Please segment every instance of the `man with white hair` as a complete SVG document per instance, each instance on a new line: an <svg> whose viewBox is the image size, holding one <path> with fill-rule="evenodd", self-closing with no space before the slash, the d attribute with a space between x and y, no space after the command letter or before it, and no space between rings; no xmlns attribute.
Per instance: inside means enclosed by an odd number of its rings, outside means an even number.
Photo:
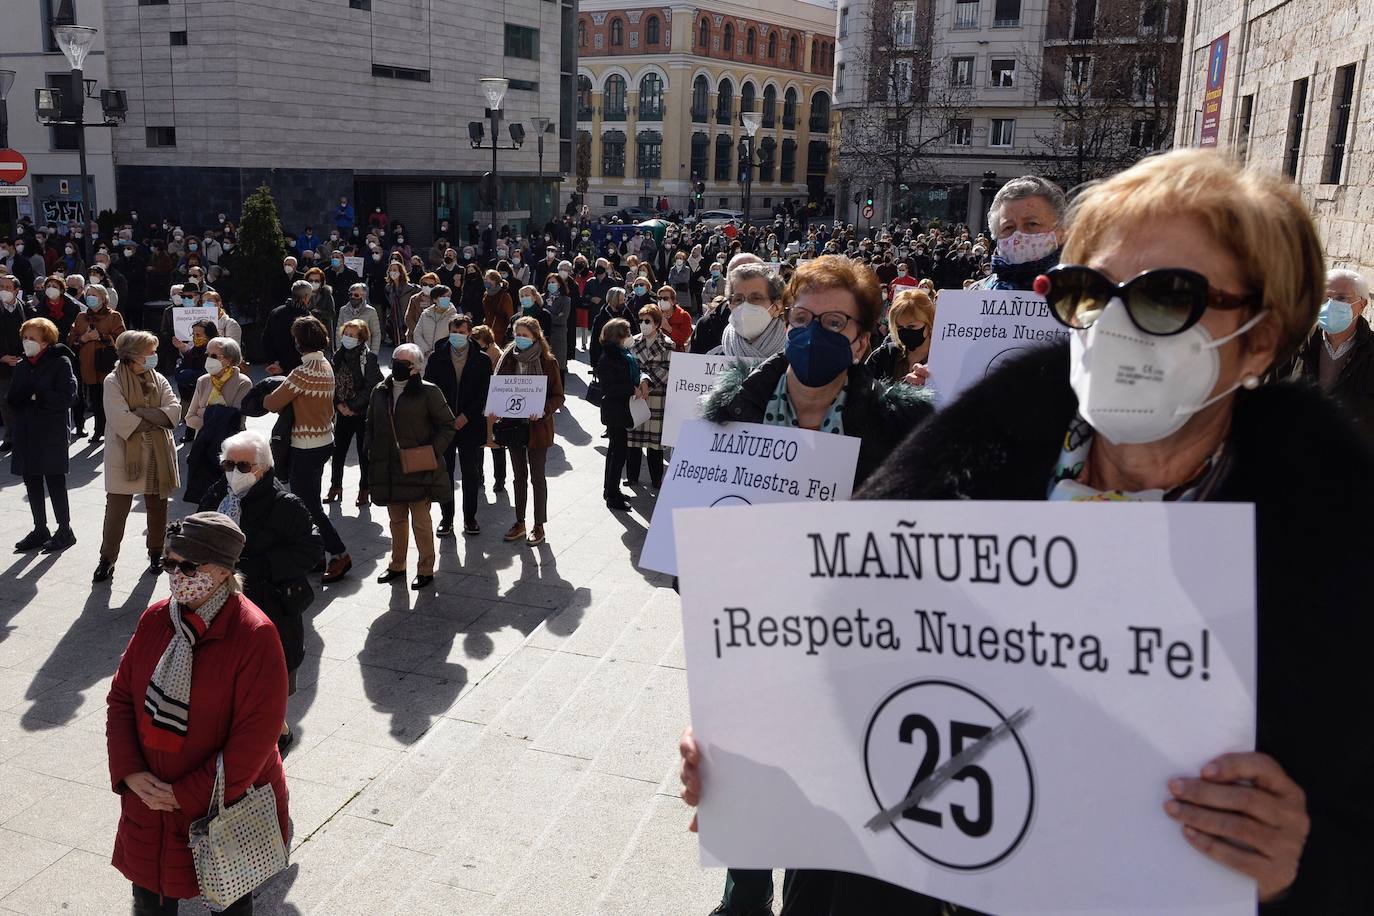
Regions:
<svg viewBox="0 0 1374 916"><path fill-rule="evenodd" d="M244 594L272 620L280 635L289 675L289 695L296 690L296 671L304 657L304 634L303 613L315 598L307 577L322 557L322 545L304 501L289 492L274 476L274 461L267 435L258 430L247 430L224 439L220 452L224 475L209 487L198 508L202 511L220 511L238 524L246 539L236 569L244 578ZM277 746L284 753L294 737L284 721Z"/></svg>
<svg viewBox="0 0 1374 916"><path fill-rule="evenodd" d="M1327 275L1325 298L1320 310L1316 329L1298 356L1298 374L1316 384L1339 404L1348 417L1374 441L1374 333L1365 317L1369 293L1369 282L1362 274L1348 269L1331 269Z"/></svg>

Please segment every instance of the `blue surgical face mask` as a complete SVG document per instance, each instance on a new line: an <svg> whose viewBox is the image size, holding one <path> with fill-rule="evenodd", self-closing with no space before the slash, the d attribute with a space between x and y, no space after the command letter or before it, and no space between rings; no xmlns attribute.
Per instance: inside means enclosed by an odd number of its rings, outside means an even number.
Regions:
<svg viewBox="0 0 1374 916"><path fill-rule="evenodd" d="M194 297L187 296L182 298L182 305L186 307L193 307L196 305L196 301Z"/></svg>
<svg viewBox="0 0 1374 916"><path fill-rule="evenodd" d="M343 348L347 350L351 350L355 348L360 344L360 339L346 335L340 338L340 343Z"/></svg>
<svg viewBox="0 0 1374 916"><path fill-rule="evenodd" d="M96 309L100 306L100 301L98 297L94 295L89 295L85 297L85 304L90 309Z"/></svg>
<svg viewBox="0 0 1374 916"><path fill-rule="evenodd" d="M449 332L448 339L452 347L457 350L462 350L467 348L468 344L468 336L461 332Z"/></svg>
<svg viewBox="0 0 1374 916"><path fill-rule="evenodd" d="M549 284L547 287L548 295L555 296L559 295L560 291L560 287L556 284Z"/></svg>
<svg viewBox="0 0 1374 916"><path fill-rule="evenodd" d="M1354 316L1352 307L1349 303L1333 299L1327 299L1321 306L1317 323L1326 332L1332 334L1339 334L1348 329L1353 322Z"/></svg>
<svg viewBox="0 0 1374 916"><path fill-rule="evenodd" d="M789 330L785 352L790 367L802 384L812 388L824 387L849 369L854 360L850 341L844 334L824 329L817 318L805 327Z"/></svg>
<svg viewBox="0 0 1374 916"><path fill-rule="evenodd" d="M526 350L533 346L535 342L532 339L524 337L516 337L514 341L516 348L522 351Z"/></svg>
<svg viewBox="0 0 1374 916"><path fill-rule="evenodd" d="M534 301L532 297L526 296L522 296L520 299L522 307L526 310L532 310L534 306Z"/></svg>
<svg viewBox="0 0 1374 916"><path fill-rule="evenodd" d="M442 296L438 298L438 303L440 307L446 309L450 307L451 303L451 297L446 296Z"/></svg>
<svg viewBox="0 0 1374 916"><path fill-rule="evenodd" d="M331 258L331 266L336 267L336 268L340 266L342 262L340 258Z"/></svg>
<svg viewBox="0 0 1374 916"><path fill-rule="evenodd" d="M158 363L158 356L156 352L144 358L143 363L145 369L151 370L155 369Z"/></svg>

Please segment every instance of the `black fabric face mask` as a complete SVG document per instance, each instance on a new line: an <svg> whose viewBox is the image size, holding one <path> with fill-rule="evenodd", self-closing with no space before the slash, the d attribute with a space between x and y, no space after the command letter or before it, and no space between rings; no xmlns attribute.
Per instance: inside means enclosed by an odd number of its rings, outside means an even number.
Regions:
<svg viewBox="0 0 1374 916"><path fill-rule="evenodd" d="M917 349L926 341L926 328L922 327L918 328L913 328L903 327L898 329L898 338L902 345L909 351Z"/></svg>

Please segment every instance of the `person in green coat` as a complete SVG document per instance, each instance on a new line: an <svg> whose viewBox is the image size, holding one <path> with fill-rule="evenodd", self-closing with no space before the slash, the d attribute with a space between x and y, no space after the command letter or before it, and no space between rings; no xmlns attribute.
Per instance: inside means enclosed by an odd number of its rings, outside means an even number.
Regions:
<svg viewBox="0 0 1374 916"><path fill-rule="evenodd" d="M434 577L436 554L430 504L452 501L452 482L445 469L443 455L455 432L455 418L439 387L423 380L426 357L417 345L404 343L392 353L392 374L373 389L368 407L366 440L368 444L370 496L374 503L388 508L392 541L392 556L387 569L376 580L385 584L404 576L408 546L408 524L413 530L419 556L418 572L410 587L418 591L429 585ZM402 470L401 449L431 446L436 458L433 469L406 473Z"/></svg>

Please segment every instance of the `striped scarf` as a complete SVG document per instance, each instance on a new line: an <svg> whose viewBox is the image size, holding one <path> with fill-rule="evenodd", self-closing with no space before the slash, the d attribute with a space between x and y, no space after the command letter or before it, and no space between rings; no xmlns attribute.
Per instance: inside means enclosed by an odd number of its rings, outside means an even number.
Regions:
<svg viewBox="0 0 1374 916"><path fill-rule="evenodd" d="M140 735L145 747L175 753L181 751L189 726L193 650L229 597L227 581L205 601L200 608L185 614L174 598L170 601L169 612L174 631L173 637L154 670L145 695L144 708L147 717L140 719Z"/></svg>

